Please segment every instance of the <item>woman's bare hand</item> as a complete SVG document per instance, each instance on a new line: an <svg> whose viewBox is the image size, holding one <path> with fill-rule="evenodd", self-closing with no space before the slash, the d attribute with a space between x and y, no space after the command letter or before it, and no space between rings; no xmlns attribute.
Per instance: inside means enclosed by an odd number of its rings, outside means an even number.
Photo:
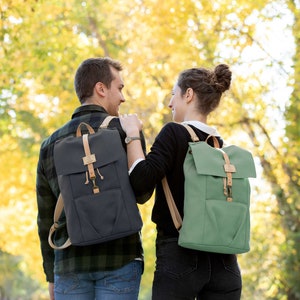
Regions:
<svg viewBox="0 0 300 300"><path fill-rule="evenodd" d="M142 122L138 117L136 114L124 114L119 117L121 125L124 131L126 132L127 136L139 136L139 132L142 130L143 126Z"/></svg>

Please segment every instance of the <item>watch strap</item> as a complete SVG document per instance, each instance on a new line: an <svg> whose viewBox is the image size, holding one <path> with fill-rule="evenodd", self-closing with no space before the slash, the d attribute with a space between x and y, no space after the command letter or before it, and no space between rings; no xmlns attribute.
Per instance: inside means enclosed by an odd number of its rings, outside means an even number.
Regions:
<svg viewBox="0 0 300 300"><path fill-rule="evenodd" d="M128 135L125 139L125 143L128 144L132 141L135 140L141 140L141 138L137 136L133 137L128 137Z"/></svg>

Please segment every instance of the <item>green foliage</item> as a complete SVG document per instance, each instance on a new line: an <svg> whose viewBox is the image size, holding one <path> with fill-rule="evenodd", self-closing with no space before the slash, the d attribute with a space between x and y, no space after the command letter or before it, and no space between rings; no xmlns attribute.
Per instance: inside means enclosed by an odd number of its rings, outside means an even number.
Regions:
<svg viewBox="0 0 300 300"><path fill-rule="evenodd" d="M0 299L9 299L14 300L21 299L25 300L40 299L47 299L45 292L41 287L40 283L34 280L27 275L22 271L22 257L13 256L7 253L0 251Z"/></svg>

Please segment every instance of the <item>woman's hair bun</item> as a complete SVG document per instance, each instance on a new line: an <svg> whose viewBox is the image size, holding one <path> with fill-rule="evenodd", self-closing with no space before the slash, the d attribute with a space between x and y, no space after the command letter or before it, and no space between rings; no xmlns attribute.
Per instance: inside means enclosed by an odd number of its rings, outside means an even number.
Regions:
<svg viewBox="0 0 300 300"><path fill-rule="evenodd" d="M228 65L224 64L221 64L217 65L212 73L212 79L215 85L215 87L218 91L222 93L229 89L230 88L232 72L230 70Z"/></svg>

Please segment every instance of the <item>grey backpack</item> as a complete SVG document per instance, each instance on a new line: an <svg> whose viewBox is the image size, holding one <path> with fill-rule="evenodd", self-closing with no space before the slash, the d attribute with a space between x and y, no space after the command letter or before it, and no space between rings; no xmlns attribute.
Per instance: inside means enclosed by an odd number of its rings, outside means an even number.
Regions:
<svg viewBox="0 0 300 300"><path fill-rule="evenodd" d="M142 227L142 222L134 194L129 181L127 159L126 153L122 144L118 130L106 128L112 117L107 117L103 122L96 133L90 125L82 122L77 129L76 136L70 136L55 143L54 150L54 161L57 174L60 193L54 213L54 223L50 229L48 241L51 247L55 249L63 249L71 245L82 246L100 243L124 237L140 231ZM68 239L62 243L56 244L56 235L61 236L57 231L60 227L59 219L64 209ZM83 126L87 129L88 133L82 134Z"/></svg>

